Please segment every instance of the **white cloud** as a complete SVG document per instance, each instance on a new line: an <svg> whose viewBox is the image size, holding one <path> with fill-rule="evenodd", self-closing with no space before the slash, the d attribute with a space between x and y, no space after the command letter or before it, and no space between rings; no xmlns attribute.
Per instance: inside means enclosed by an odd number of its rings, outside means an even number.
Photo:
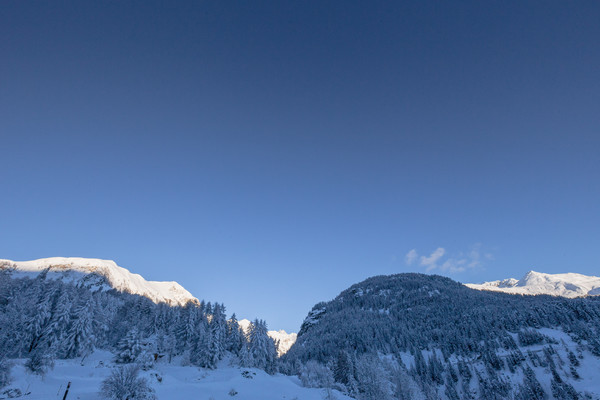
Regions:
<svg viewBox="0 0 600 400"><path fill-rule="evenodd" d="M412 265L418 258L420 266L425 267L427 272L435 270L451 273L458 273L483 266L481 261L492 260L493 256L489 253L481 253L481 244L476 244L466 253L460 252L444 259L446 252L445 248L439 247L428 256L419 256L415 248L411 250L406 254L406 265Z"/></svg>
<svg viewBox="0 0 600 400"><path fill-rule="evenodd" d="M440 247L435 250L429 257L421 256L420 259L420 265L426 267L426 271L430 271L434 269L438 268L437 261L444 256L445 252L445 249Z"/></svg>
<svg viewBox="0 0 600 400"><path fill-rule="evenodd" d="M416 249L412 249L406 254L406 258L405 258L407 266L412 264L417 260L418 256Z"/></svg>

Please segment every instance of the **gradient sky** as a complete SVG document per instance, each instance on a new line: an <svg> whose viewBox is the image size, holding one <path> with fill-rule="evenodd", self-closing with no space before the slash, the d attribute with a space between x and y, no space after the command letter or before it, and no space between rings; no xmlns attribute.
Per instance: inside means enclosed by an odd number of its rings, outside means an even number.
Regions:
<svg viewBox="0 0 600 400"><path fill-rule="evenodd" d="M176 280L201 299L223 302L240 317L266 319L271 329L297 330L311 306L370 276L413 271L444 274L464 283L521 276L531 269L549 273L572 272L600 275L600 23L599 1L353 2L355 1L185 2L4 1L0 6L0 258L23 260L54 256L107 258L151 280Z"/></svg>

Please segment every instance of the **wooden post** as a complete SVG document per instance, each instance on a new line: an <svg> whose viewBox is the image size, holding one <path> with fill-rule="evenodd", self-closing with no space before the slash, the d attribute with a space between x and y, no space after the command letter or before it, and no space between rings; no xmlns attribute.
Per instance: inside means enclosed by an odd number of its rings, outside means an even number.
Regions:
<svg viewBox="0 0 600 400"><path fill-rule="evenodd" d="M65 392L63 398L63 400L66 400L71 384L71 382L68 382L68 384Z"/></svg>

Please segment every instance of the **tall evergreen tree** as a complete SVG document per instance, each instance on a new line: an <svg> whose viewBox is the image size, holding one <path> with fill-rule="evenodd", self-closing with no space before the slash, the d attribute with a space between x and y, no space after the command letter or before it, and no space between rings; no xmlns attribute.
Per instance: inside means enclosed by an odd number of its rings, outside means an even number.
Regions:
<svg viewBox="0 0 600 400"><path fill-rule="evenodd" d="M227 322L227 334L226 349L235 355L239 355L240 351L246 340L244 333L239 324L234 312L231 317Z"/></svg>
<svg viewBox="0 0 600 400"><path fill-rule="evenodd" d="M41 293L37 302L35 305L34 311L26 323L25 332L27 340L28 346L27 352L29 353L38 346L43 339L45 330L50 320L51 314L51 310L50 293L46 290L40 289Z"/></svg>
<svg viewBox="0 0 600 400"><path fill-rule="evenodd" d="M251 364L247 366L251 366L262 369L271 374L275 372L275 363L277 355L275 345L272 339L268 335L268 329L265 321L256 319L253 323L250 324L248 335L247 353L243 355L245 362Z"/></svg>
<svg viewBox="0 0 600 400"><path fill-rule="evenodd" d="M143 349L141 343L141 339L140 334L137 328L133 327L127 334L119 343L117 347L117 351L116 362L121 363L132 363L136 361L141 353Z"/></svg>
<svg viewBox="0 0 600 400"><path fill-rule="evenodd" d="M75 309L72 323L66 337L66 344L65 354L66 358L72 358L80 356L85 356L91 352L94 347L94 337L92 329L92 322L93 316L92 301L89 297L85 302Z"/></svg>
<svg viewBox="0 0 600 400"><path fill-rule="evenodd" d="M354 373L350 358L346 350L339 350L334 369L333 374L335 381L347 386L350 382L350 380Z"/></svg>

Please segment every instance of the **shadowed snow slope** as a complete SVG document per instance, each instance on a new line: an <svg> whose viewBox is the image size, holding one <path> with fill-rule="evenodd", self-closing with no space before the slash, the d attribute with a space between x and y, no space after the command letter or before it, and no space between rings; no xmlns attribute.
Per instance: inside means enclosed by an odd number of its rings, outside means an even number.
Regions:
<svg viewBox="0 0 600 400"><path fill-rule="evenodd" d="M481 284L464 284L472 289L483 290L498 291L508 293L534 295L542 294L572 298L589 295L600 295L600 277L588 276L576 273L550 274L529 271L520 281L512 278L499 281L486 282Z"/></svg>
<svg viewBox="0 0 600 400"><path fill-rule="evenodd" d="M188 301L197 302L198 300L176 282L146 281L140 274L134 274L119 266L114 261L88 258L72 258L54 257L28 261L14 261L0 259L0 269L10 271L11 275L24 277L29 276L33 278L42 272L47 271L47 279L59 279L66 282L72 282L79 286L87 287L92 290L107 290L114 289L123 292L145 296L156 303L164 302L173 305L185 305Z"/></svg>

